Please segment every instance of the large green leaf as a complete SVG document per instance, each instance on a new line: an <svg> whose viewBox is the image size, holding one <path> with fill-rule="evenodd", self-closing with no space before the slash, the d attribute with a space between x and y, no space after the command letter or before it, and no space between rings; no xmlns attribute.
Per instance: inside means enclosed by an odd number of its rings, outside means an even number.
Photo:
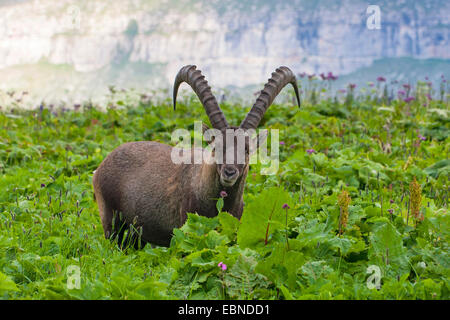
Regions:
<svg viewBox="0 0 450 320"><path fill-rule="evenodd" d="M273 187L264 190L248 204L244 207L244 211L238 231L238 243L241 248L249 247L253 247L264 244L266 239L269 241L273 233L277 230L285 228L286 218L286 209L283 209L283 205L286 204L293 208L293 202L288 192L280 188ZM292 209L288 209L288 220L292 220Z"/></svg>

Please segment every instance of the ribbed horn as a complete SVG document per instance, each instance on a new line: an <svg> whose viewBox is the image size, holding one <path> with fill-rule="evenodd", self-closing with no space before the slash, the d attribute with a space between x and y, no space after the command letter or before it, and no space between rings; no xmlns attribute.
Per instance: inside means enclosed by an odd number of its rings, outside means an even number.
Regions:
<svg viewBox="0 0 450 320"><path fill-rule="evenodd" d="M241 124L240 127L244 129L256 129L268 108L279 93L289 82L294 88L294 89L299 107L300 107L300 100L296 78L292 71L288 67L282 66L272 73L272 77L268 80L253 106Z"/></svg>
<svg viewBox="0 0 450 320"><path fill-rule="evenodd" d="M229 126L224 115L217 102L216 98L212 93L209 85L201 71L196 69L196 65L186 65L180 69L175 79L173 91L173 97L174 111L176 108L176 101L178 89L181 83L185 82L190 85L200 100L204 108L213 128L220 130Z"/></svg>

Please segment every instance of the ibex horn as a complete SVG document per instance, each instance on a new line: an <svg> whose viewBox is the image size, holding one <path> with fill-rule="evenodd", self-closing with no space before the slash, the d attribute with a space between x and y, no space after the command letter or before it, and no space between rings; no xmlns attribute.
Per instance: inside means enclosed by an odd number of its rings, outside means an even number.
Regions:
<svg viewBox="0 0 450 320"><path fill-rule="evenodd" d="M213 128L220 130L229 126L224 115L217 102L216 98L212 93L209 85L201 71L196 69L196 65L186 65L180 69L175 79L173 93L173 97L174 111L176 107L176 101L178 89L181 83L185 82L190 85L200 100L204 108Z"/></svg>
<svg viewBox="0 0 450 320"><path fill-rule="evenodd" d="M296 96L298 105L300 108L300 98L296 78L292 71L287 67L281 65L272 75L272 76L265 85L263 90L262 90L255 103L241 124L240 127L244 129L256 129L268 108L279 93L288 83L293 85Z"/></svg>

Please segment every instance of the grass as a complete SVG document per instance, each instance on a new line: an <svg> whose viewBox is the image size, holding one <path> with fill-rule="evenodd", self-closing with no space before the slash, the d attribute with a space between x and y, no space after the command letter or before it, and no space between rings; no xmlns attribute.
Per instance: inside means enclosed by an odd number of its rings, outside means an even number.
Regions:
<svg viewBox="0 0 450 320"><path fill-rule="evenodd" d="M128 249L122 252L115 243L105 239L92 192L92 173L109 153L122 143L138 140L153 140L170 143L170 133L177 128L192 129L194 120L207 118L196 97L185 98L173 112L170 99L156 102L144 94L138 102L128 97L128 92L112 92L105 109L86 103L75 110L56 109L44 104L36 110L21 110L19 101L13 108L0 111L0 298L8 299L449 299L449 234L448 201L450 162L448 158L449 148L448 91L443 99L428 100L417 88L416 99L407 103L401 99L386 99L381 86L358 96L351 89L342 97L321 98L312 93L317 88L311 85L303 93L303 106L298 110L290 100L270 107L260 127L280 129L280 168L276 176L260 176L261 165L252 165L246 184L244 213L240 222L223 211L214 219L191 214L183 228L175 230L170 248L145 246L142 250ZM249 109L225 103L223 109L230 123L237 125ZM80 288L70 288L73 267L79 268ZM379 289L369 289L371 281L379 281ZM374 278L373 269L379 268L381 278Z"/></svg>

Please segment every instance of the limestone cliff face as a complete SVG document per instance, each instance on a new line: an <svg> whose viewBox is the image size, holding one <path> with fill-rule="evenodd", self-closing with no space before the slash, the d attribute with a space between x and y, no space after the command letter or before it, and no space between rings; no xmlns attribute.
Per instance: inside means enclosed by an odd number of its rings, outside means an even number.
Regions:
<svg viewBox="0 0 450 320"><path fill-rule="evenodd" d="M318 1L300 0L281 1L271 0L243 0L239 1L197 0L164 1L156 0L125 0L119 1L97 0L41 0L37 1L0 1L0 72L16 66L43 63L54 65L66 65L73 68L75 72L88 74L128 64L148 64L158 68L149 68L148 77L169 84L180 66L189 63L197 64L208 76L210 82L218 86L236 85L243 86L264 81L277 66L288 65L296 72L316 73L330 71L339 74L346 74L383 57L450 58L450 2L441 0L411 1L377 1L381 11L381 29L371 30L367 28L367 2L355 0L322 0Z"/></svg>

